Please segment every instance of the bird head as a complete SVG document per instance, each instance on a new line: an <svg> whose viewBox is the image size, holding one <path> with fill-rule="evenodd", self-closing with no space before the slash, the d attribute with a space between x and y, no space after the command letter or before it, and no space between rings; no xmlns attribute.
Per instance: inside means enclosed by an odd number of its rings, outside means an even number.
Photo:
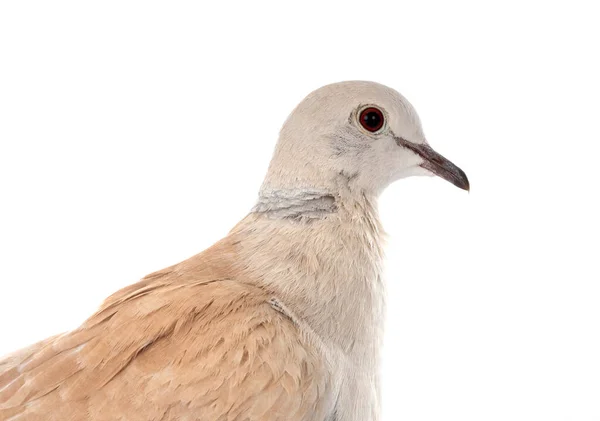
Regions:
<svg viewBox="0 0 600 421"><path fill-rule="evenodd" d="M424 135L418 115L410 103L398 92L381 84L362 81L350 81L327 85L309 94L293 111L283 125L263 188L268 190L287 189L318 189L333 190L341 182L347 184L350 189L376 195L395 180L414 175L436 175L465 190L469 190L469 181L462 170L430 147Z"/></svg>

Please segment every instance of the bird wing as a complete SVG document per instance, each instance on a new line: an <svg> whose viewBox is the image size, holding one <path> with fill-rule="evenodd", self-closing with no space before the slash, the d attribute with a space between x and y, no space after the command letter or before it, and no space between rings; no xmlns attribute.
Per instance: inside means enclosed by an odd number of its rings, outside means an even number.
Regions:
<svg viewBox="0 0 600 421"><path fill-rule="evenodd" d="M262 289L250 284L213 276L221 263L201 254L185 262L151 275L109 297L100 309L77 330L45 340L0 361L0 421L116 420L139 421L180 420L208 421L223 420L281 420L294 421L324 419L325 397L332 392L322 355L303 338L295 323L268 303L271 297Z"/></svg>

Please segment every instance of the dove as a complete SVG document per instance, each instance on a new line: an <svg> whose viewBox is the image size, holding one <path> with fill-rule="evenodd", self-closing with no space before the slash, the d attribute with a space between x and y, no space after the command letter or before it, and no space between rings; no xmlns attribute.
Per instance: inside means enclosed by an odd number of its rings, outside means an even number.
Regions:
<svg viewBox="0 0 600 421"><path fill-rule="evenodd" d="M284 123L255 206L224 238L191 258L154 273L108 297L94 314L75 330L51 337L0 359L0 421L101 421L116 420L139 421L380 421L380 351L383 333L385 298L383 274L383 230L378 216L377 200L382 191L396 180L417 175L436 175L467 191L470 183L462 170L432 149L424 135L418 115L409 102L395 90L375 82L353 81L330 84L313 91L295 108Z"/></svg>

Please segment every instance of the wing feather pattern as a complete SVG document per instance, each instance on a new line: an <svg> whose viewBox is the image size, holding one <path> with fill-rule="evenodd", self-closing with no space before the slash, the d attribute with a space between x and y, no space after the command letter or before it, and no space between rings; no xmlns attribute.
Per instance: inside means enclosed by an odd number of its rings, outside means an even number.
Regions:
<svg viewBox="0 0 600 421"><path fill-rule="evenodd" d="M304 339L293 322L270 305L268 293L254 285L235 280L225 258L229 252L223 245L209 250L184 262L148 276L138 283L123 289L107 299L101 308L77 330L50 338L0 360L0 421L102 421L106 420L149 421L187 420L204 421L323 420L325 416L324 395L332 393L321 357Z"/></svg>

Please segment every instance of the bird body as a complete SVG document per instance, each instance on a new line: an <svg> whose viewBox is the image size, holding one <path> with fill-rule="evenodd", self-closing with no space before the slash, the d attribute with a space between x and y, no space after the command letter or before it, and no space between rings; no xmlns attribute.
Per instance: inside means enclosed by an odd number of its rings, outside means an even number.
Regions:
<svg viewBox="0 0 600 421"><path fill-rule="evenodd" d="M319 89L305 99L286 121L256 206L225 238L203 252L180 263L154 273L110 296L96 313L75 330L45 340L0 360L0 421L110 420L145 421L177 420L212 421L375 421L379 419L379 355L382 337L385 294L382 277L383 233L377 214L377 195L393 180L429 169L422 167L427 152L417 116L403 97L386 87L368 82L348 82ZM370 115L366 132L353 117L366 104L376 104L387 111ZM367 133L385 116L389 120L378 138ZM440 171L442 176L457 184L461 175L449 166L450 176ZM397 140L408 138L408 147Z"/></svg>

